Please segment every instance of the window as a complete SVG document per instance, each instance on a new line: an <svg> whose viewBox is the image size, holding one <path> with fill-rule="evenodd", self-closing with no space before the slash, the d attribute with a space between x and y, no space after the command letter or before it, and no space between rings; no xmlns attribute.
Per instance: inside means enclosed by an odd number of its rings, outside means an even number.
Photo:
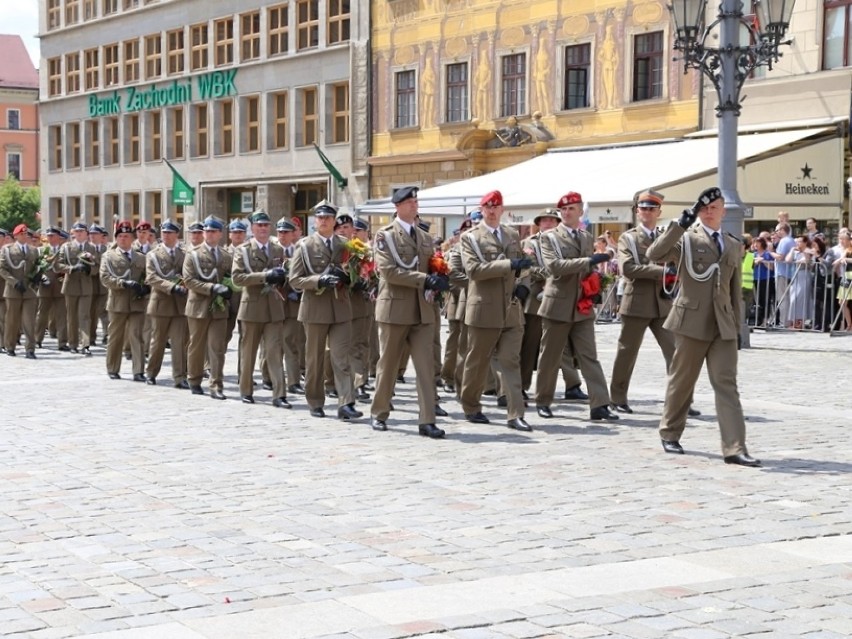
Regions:
<svg viewBox="0 0 852 639"><path fill-rule="evenodd" d="M106 194L104 197L104 216L103 220L111 219L120 215L119 194Z"/></svg>
<svg viewBox="0 0 852 639"><path fill-rule="evenodd" d="M148 146L146 158L150 161L162 160L162 113L159 111L152 111L147 114L148 121L147 124L147 138Z"/></svg>
<svg viewBox="0 0 852 639"><path fill-rule="evenodd" d="M84 21L95 19L97 16L97 0L83 0L83 17Z"/></svg>
<svg viewBox="0 0 852 639"><path fill-rule="evenodd" d="M162 43L161 36L159 34L145 37L145 79L159 78L162 74Z"/></svg>
<svg viewBox="0 0 852 639"><path fill-rule="evenodd" d="M309 146L317 142L318 138L318 104L317 95L318 93L316 88L306 88L301 91L301 104L302 126L301 146Z"/></svg>
<svg viewBox="0 0 852 639"><path fill-rule="evenodd" d="M218 134L215 143L215 155L231 155L234 151L234 104L233 100L229 99L216 102L215 104Z"/></svg>
<svg viewBox="0 0 852 639"><path fill-rule="evenodd" d="M118 0L102 0L102 15L106 16L118 12Z"/></svg>
<svg viewBox="0 0 852 639"><path fill-rule="evenodd" d="M852 40L850 40L850 20L852 20L852 0L824 0L825 10L823 36L823 69L830 69L850 66L852 62Z"/></svg>
<svg viewBox="0 0 852 639"><path fill-rule="evenodd" d="M243 152L256 152L260 150L260 98L257 96L247 96L242 99L241 107L242 125L245 134L241 135L242 149Z"/></svg>
<svg viewBox="0 0 852 639"><path fill-rule="evenodd" d="M332 127L331 143L344 143L349 141L349 126L350 120L349 97L349 83L340 83L331 86L332 98Z"/></svg>
<svg viewBox="0 0 852 639"><path fill-rule="evenodd" d="M270 95L272 108L270 110L272 114L272 149L285 149L288 145L288 92L284 92L274 93Z"/></svg>
<svg viewBox="0 0 852 639"><path fill-rule="evenodd" d="M240 17L241 25L241 61L258 59L260 56L260 12L256 11L250 13L244 14Z"/></svg>
<svg viewBox="0 0 852 639"><path fill-rule="evenodd" d="M138 113L125 116L125 151L126 155L125 160L125 164L134 164L140 162L140 146L141 142L140 129L140 117Z"/></svg>
<svg viewBox="0 0 852 639"><path fill-rule="evenodd" d="M7 109L7 128L10 130L20 130L21 126L20 117L20 109Z"/></svg>
<svg viewBox="0 0 852 639"><path fill-rule="evenodd" d="M328 11L327 32L327 40L329 45L348 41L350 37L350 0L327 0Z"/></svg>
<svg viewBox="0 0 852 639"><path fill-rule="evenodd" d="M81 136L80 123L67 123L67 134L68 146L67 167L71 169L81 168Z"/></svg>
<svg viewBox="0 0 852 639"><path fill-rule="evenodd" d="M153 191L145 193L146 217L155 227L159 226L162 220L162 193L159 191Z"/></svg>
<svg viewBox="0 0 852 639"><path fill-rule="evenodd" d="M234 23L233 18L225 18L214 22L214 48L215 52L214 61L214 66L220 66L232 64L234 60Z"/></svg>
<svg viewBox="0 0 852 639"><path fill-rule="evenodd" d="M207 104L201 104L193 107L192 128L195 134L192 146L192 157L205 157L209 154L208 139L208 129L209 125L208 118L208 108Z"/></svg>
<svg viewBox="0 0 852 639"><path fill-rule="evenodd" d="M7 152L6 155L7 160L6 165L7 165L6 176L9 177L13 177L20 182L21 178L21 154L18 152Z"/></svg>
<svg viewBox="0 0 852 639"><path fill-rule="evenodd" d="M468 62L448 64L446 70L446 103L445 122L463 122L469 120L468 67Z"/></svg>
<svg viewBox="0 0 852 639"><path fill-rule="evenodd" d="M63 167L63 138L61 125L51 125L48 130L49 142L51 153L49 160L49 166L50 170L61 170Z"/></svg>
<svg viewBox="0 0 852 639"><path fill-rule="evenodd" d="M634 36L634 45L633 74L633 83L632 98L634 102L662 97L663 75L663 31Z"/></svg>
<svg viewBox="0 0 852 639"><path fill-rule="evenodd" d="M119 122L118 117L111 117L104 120L105 136L106 143L104 165L115 165L119 163L120 153Z"/></svg>
<svg viewBox="0 0 852 639"><path fill-rule="evenodd" d="M183 73L185 68L185 38L183 29L177 29L166 33L167 42L168 74L170 75Z"/></svg>
<svg viewBox="0 0 852 639"><path fill-rule="evenodd" d="M268 50L269 57L287 53L289 49L289 20L288 5L284 4L268 8L267 25L269 35Z"/></svg>
<svg viewBox="0 0 852 639"><path fill-rule="evenodd" d="M51 30L59 28L61 25L61 0L48 0L47 5L47 29Z"/></svg>
<svg viewBox="0 0 852 639"><path fill-rule="evenodd" d="M567 110L590 107L590 91L591 45L587 43L565 47L565 78L563 108Z"/></svg>
<svg viewBox="0 0 852 639"><path fill-rule="evenodd" d="M319 15L318 6L318 0L297 0L297 50L301 50L318 46Z"/></svg>
<svg viewBox="0 0 852 639"><path fill-rule="evenodd" d="M85 90L91 90L99 88L99 50L96 48L85 50L84 52L85 70Z"/></svg>
<svg viewBox="0 0 852 639"><path fill-rule="evenodd" d="M75 52L65 55L66 93L70 94L79 92L81 87L80 52Z"/></svg>
<svg viewBox="0 0 852 639"><path fill-rule="evenodd" d="M526 113L526 53L520 53L503 56L501 60L501 97L500 114L502 118Z"/></svg>
<svg viewBox="0 0 852 639"><path fill-rule="evenodd" d="M97 195L89 195L91 196L86 196L85 201L86 210L89 215L92 222L97 223L101 222L100 203L100 197Z"/></svg>
<svg viewBox="0 0 852 639"><path fill-rule="evenodd" d="M81 210L81 198L78 196L69 196L66 201L67 207L67 220L75 220L80 218Z"/></svg>
<svg viewBox="0 0 852 639"><path fill-rule="evenodd" d="M395 76L395 93L396 103L395 120L394 124L395 128L402 128L416 126L416 91L415 84L416 74L414 70L405 71L397 72Z"/></svg>
<svg viewBox="0 0 852 639"><path fill-rule="evenodd" d="M124 42L124 83L134 83L140 81L140 67L139 44L139 40L129 40Z"/></svg>
<svg viewBox="0 0 852 639"><path fill-rule="evenodd" d="M167 154L170 159L183 159L185 156L185 138L184 107L175 107L168 111L169 142L167 149Z"/></svg>
<svg viewBox="0 0 852 639"><path fill-rule="evenodd" d="M87 144L85 165L88 167L100 166L100 120L91 120L86 123L86 134Z"/></svg>
<svg viewBox="0 0 852 639"><path fill-rule="evenodd" d="M141 211L140 206L140 196L138 192L129 192L124 194L124 217L129 218L140 218Z"/></svg>
<svg viewBox="0 0 852 639"><path fill-rule="evenodd" d="M51 97L60 95L62 91L62 65L60 57L48 59L48 96Z"/></svg>
<svg viewBox="0 0 852 639"><path fill-rule="evenodd" d="M65 22L66 26L76 24L79 20L79 0L65 0Z"/></svg>
<svg viewBox="0 0 852 639"><path fill-rule="evenodd" d="M209 64L209 43L208 24L199 24L191 27L191 70L194 71L207 68Z"/></svg>
<svg viewBox="0 0 852 639"><path fill-rule="evenodd" d="M122 6L124 10L128 10L138 8L139 4L139 0L123 0Z"/></svg>
<svg viewBox="0 0 852 639"><path fill-rule="evenodd" d="M119 84L119 47L118 43L104 46L103 55L103 67L104 87L107 87Z"/></svg>
<svg viewBox="0 0 852 639"><path fill-rule="evenodd" d="M59 227L64 227L63 206L63 201L62 197L53 197L48 199L48 204L51 217Z"/></svg>

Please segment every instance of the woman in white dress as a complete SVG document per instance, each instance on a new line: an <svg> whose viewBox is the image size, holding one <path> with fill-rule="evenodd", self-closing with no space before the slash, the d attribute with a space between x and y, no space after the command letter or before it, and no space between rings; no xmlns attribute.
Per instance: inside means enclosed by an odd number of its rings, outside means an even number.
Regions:
<svg viewBox="0 0 852 639"><path fill-rule="evenodd" d="M806 321L812 321L813 309L812 289L813 285L813 275L810 267L813 256L813 250L810 239L806 236L800 235L795 240L795 247L786 255L785 262L797 264L795 273L790 283L789 316L787 321L792 322L794 329L802 329Z"/></svg>

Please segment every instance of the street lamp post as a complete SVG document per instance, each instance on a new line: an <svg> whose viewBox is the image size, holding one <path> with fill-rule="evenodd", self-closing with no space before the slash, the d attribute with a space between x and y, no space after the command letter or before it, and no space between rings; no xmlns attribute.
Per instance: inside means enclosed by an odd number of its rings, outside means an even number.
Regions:
<svg viewBox="0 0 852 639"><path fill-rule="evenodd" d="M721 0L717 16L710 24L705 26L707 0L673 0L669 6L675 25L675 50L680 51L685 64L684 73L690 68L696 68L706 75L716 88L718 99L716 110L719 119L718 154L719 185L726 203L726 216L723 229L739 236L743 231L744 207L737 190L737 141L738 119L741 110L740 95L744 82L758 66L770 67L780 58L779 46L792 42L784 40L796 0L750 0L756 10L757 22L745 19L742 0ZM740 35L744 28L748 33L749 43L740 45ZM718 26L719 41L714 47L710 38Z"/></svg>

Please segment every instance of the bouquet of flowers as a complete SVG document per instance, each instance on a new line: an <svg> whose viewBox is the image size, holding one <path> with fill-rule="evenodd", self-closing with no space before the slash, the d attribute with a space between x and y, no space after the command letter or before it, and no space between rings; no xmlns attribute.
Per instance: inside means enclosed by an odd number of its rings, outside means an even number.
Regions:
<svg viewBox="0 0 852 639"><path fill-rule="evenodd" d="M59 253L52 253L49 246L41 246L37 251L37 259L32 268L28 276L31 286L48 285L50 282L47 276L47 272L51 269Z"/></svg>
<svg viewBox="0 0 852 639"><path fill-rule="evenodd" d="M436 251L429 260L428 265L428 275L434 275L449 276L450 272L450 268L441 251ZM424 294L426 299L429 303L436 301L441 305L444 300L444 292L438 292L431 290L427 290Z"/></svg>
<svg viewBox="0 0 852 639"><path fill-rule="evenodd" d="M228 301L221 295L215 295L212 300L210 306L210 311L223 311L228 309ZM224 285L233 292L241 292L242 288L234 283L232 276L228 273L223 278L221 282Z"/></svg>
<svg viewBox="0 0 852 639"><path fill-rule="evenodd" d="M592 271L590 274L581 280L580 287L581 296L577 303L577 309L581 314L588 315L592 312L596 299L599 298L602 289L601 285L602 279L602 275L597 271Z"/></svg>
<svg viewBox="0 0 852 639"><path fill-rule="evenodd" d="M350 280L350 289L367 293L370 298L374 300L375 292L378 286L378 274L376 262L374 261L371 249L367 244L358 238L352 238L344 243L345 250L343 256L346 271Z"/></svg>

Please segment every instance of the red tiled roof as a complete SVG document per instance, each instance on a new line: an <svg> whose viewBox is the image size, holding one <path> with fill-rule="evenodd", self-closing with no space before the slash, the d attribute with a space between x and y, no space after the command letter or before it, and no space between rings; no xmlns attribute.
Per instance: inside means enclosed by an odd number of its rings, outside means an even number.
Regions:
<svg viewBox="0 0 852 639"><path fill-rule="evenodd" d="M19 35L10 35L0 34L0 88L25 88L39 89L39 76L34 66L22 39Z"/></svg>

